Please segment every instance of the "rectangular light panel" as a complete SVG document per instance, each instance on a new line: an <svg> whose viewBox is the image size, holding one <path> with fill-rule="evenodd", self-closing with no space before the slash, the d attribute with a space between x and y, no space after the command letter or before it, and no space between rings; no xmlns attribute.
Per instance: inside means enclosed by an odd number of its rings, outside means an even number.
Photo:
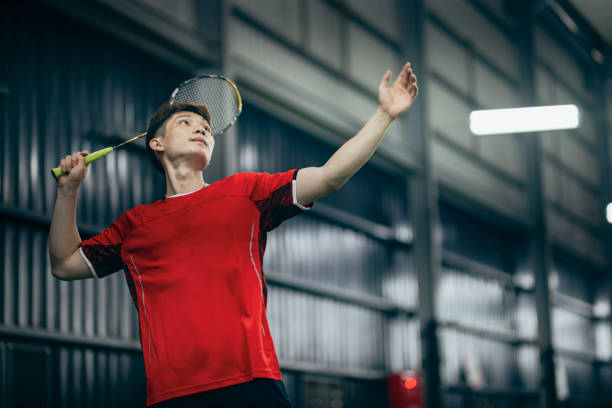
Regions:
<svg viewBox="0 0 612 408"><path fill-rule="evenodd" d="M554 106L546 106L472 111L470 115L470 128L472 132L477 135L484 135L533 132L568 129L573 129L578 127L580 123L579 110L575 105L556 105Z"/></svg>

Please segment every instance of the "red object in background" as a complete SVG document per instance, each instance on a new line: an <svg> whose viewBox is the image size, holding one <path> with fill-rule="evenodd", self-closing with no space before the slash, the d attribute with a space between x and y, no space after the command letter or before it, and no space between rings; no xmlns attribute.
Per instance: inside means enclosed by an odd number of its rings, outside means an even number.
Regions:
<svg viewBox="0 0 612 408"><path fill-rule="evenodd" d="M423 378L420 372L414 371L403 372L390 374L387 379L389 398L389 408L424 408L423 385Z"/></svg>

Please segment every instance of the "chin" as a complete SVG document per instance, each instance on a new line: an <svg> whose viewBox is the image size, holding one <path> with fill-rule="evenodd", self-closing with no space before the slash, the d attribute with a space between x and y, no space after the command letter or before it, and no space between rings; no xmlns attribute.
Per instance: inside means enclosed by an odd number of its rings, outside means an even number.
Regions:
<svg viewBox="0 0 612 408"><path fill-rule="evenodd" d="M211 160L211 156L212 155L207 152L198 151L197 160L194 156L193 160L196 161L201 168L204 169L210 164Z"/></svg>

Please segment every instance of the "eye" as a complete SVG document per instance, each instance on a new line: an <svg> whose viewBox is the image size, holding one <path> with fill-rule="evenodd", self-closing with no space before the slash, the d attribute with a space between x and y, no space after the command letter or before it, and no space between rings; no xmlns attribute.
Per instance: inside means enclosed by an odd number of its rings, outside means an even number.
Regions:
<svg viewBox="0 0 612 408"><path fill-rule="evenodd" d="M190 123L188 119L181 119L179 123L189 125Z"/></svg>

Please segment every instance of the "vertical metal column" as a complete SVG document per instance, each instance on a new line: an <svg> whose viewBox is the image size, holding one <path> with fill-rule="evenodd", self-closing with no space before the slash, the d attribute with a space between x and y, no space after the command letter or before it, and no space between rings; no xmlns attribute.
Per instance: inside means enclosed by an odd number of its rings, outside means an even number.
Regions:
<svg viewBox="0 0 612 408"><path fill-rule="evenodd" d="M421 0L413 0L405 1L399 0L397 4L401 27L403 31L401 36L402 58L410 61L418 78L421 91L416 102L411 108L404 120L406 136L413 139L411 143L418 152L419 170L409 181L414 237L414 260L418 279L420 332L422 364L425 381L425 399L427 408L437 408L441 406L440 389L439 353L435 304L435 287L441 263L441 242L436 231L440 231L438 216L438 202L436 183L432 175L432 161L426 121L426 91L425 74L424 35L423 24L426 19L424 7Z"/></svg>
<svg viewBox="0 0 612 408"><path fill-rule="evenodd" d="M527 167L527 183L530 218L534 224L529 239L529 262L534 272L537 316L538 320L538 342L540 357L541 378L540 391L540 406L547 408L555 407L557 403L554 360L550 312L551 306L548 277L552 261L551 249L546 218L546 201L543 195L542 185L541 152L540 140L537 134L525 134L526 159ZM534 40L533 36L534 28L534 19L532 13L535 2L531 0L524 0L513 3L514 11L516 17L521 76L521 101L524 106L534 106L536 99L535 85Z"/></svg>
<svg viewBox="0 0 612 408"><path fill-rule="evenodd" d="M600 215L602 220L603 228L604 249L606 258L606 264L604 269L609 275L612 262L612 225L607 222L605 218L607 204L612 202L612 193L610 171L611 171L610 158L610 145L608 137L609 125L607 122L607 103L605 70L603 68L596 75L591 87L595 97L595 105L596 131L598 150L598 165L600 184ZM596 397L603 397L605 392L605 388L600 375L601 365L597 365L595 375L597 381L596 386ZM604 284L608 291L612 290L612 278L608 276L605 279ZM608 299L612 304L612 293L608 292Z"/></svg>
<svg viewBox="0 0 612 408"><path fill-rule="evenodd" d="M235 76L235 71L231 56L231 48L232 44L231 35L231 24L234 24L232 14L233 4L233 0L221 0L221 5L220 10L221 16L220 31L221 37L220 52L222 73L235 81L239 80ZM239 120L236 124L227 130L219 141L222 147L223 172L223 176L226 177L239 172L238 128L240 124Z"/></svg>

